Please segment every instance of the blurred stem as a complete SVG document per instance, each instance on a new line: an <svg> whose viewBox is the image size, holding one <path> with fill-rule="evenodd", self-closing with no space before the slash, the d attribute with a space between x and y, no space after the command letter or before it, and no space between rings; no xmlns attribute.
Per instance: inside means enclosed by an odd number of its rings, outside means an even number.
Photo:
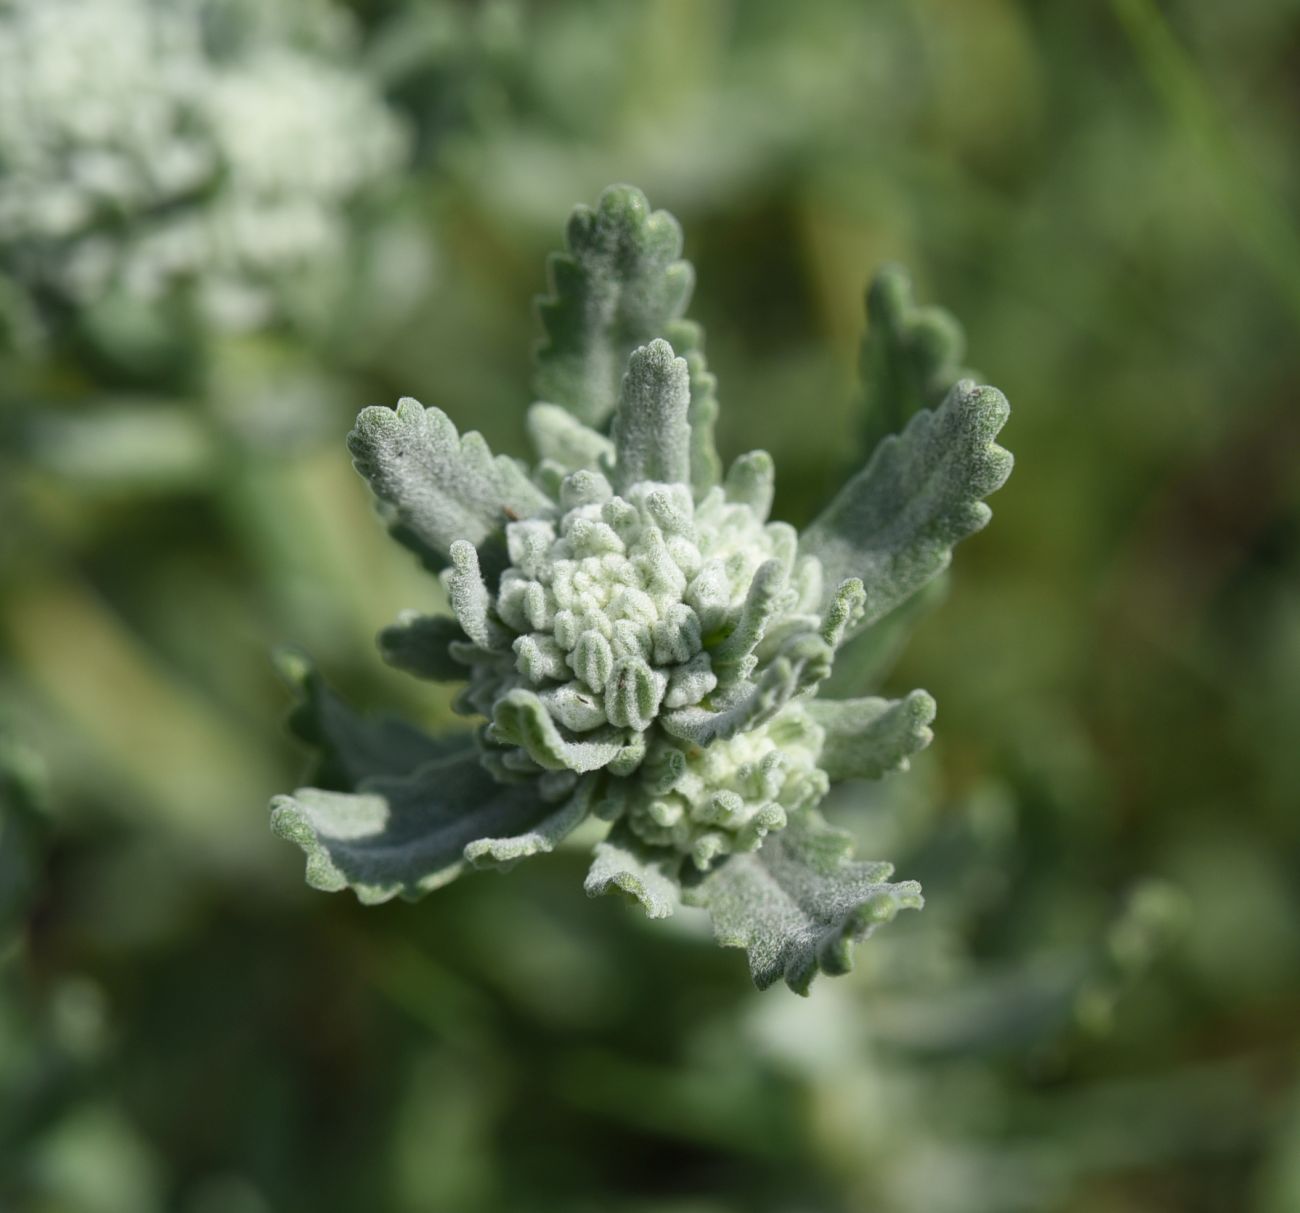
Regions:
<svg viewBox="0 0 1300 1213"><path fill-rule="evenodd" d="M1191 59L1152 0L1111 0L1111 5L1132 46L1141 67L1170 117L1198 146L1212 170L1237 234L1280 294L1294 321L1300 327L1300 237L1276 198L1262 184L1240 152L1231 128L1212 98Z"/></svg>
<svg viewBox="0 0 1300 1213"><path fill-rule="evenodd" d="M263 824L257 808L277 782L276 772L266 764L264 748L216 711L200 694L179 682L134 638L107 605L74 580L50 578L12 592L0 619L18 666L32 686L53 706L69 732L86 740L110 770L124 778L133 793L118 800L186 832L199 833L239 850L250 837L261 838Z"/></svg>
<svg viewBox="0 0 1300 1213"><path fill-rule="evenodd" d="M788 1160L793 1150L791 1143L794 1114L779 1078L719 1062L681 1068L632 1060L622 1054L599 1048L578 1048L554 1053L550 1088L554 1095L589 1113L642 1133L723 1149L771 1160Z"/></svg>
<svg viewBox="0 0 1300 1213"><path fill-rule="evenodd" d="M223 505L246 550L250 551L259 565L262 581L278 599L278 617L305 631L308 645L327 655L336 655L340 635L353 655L372 653L376 631L403 607L418 606L433 610L439 605L437 580L419 576L413 565L408 576L395 563L381 528L345 458L332 449L313 451L293 459L240 452L240 465L226 483Z"/></svg>
<svg viewBox="0 0 1300 1213"><path fill-rule="evenodd" d="M490 1054L493 1037L499 1028L493 1000L483 990L453 972L425 951L407 940L379 938L374 932L363 937L357 935L355 949L374 988L392 1004L436 1037L450 1042L466 1051L485 1055Z"/></svg>

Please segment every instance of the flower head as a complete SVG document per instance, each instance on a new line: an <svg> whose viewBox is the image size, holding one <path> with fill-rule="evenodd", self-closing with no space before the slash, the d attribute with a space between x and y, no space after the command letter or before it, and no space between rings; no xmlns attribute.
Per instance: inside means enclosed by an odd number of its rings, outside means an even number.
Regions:
<svg viewBox="0 0 1300 1213"><path fill-rule="evenodd" d="M307 849L312 882L374 899L436 887L465 866L505 865L549 849L590 816L613 823L586 880L590 893L621 889L661 916L680 898L709 908L722 941L746 945L760 985L780 975L803 990L815 971L847 968L849 943L921 898L913 882L890 883L888 866L851 861L845 837L826 827L814 810L833 781L899 770L929 739L934 703L921 691L899 700L817 698L840 648L946 567L952 544L988 521L981 498L1005 480L1011 460L992 440L1007 414L1002 395L964 380L880 447L804 535L770 518L774 465L763 451L740 455L723 478L711 439L716 407L696 328L679 318L691 284L675 223L627 187L607 190L595 212L581 208L570 225L570 255L554 264L555 295L542 306L548 333L539 381L553 397L529 410L536 467L492 455L477 433L461 436L445 414L412 401L363 411L349 441L359 471L370 481L395 535L441 573L452 616L406 615L379 638L389 662L423 677L467 680L456 709L482 721L477 734L377 768L371 742L349 775L358 795L307 789L276 803L276 827ZM300 670L308 690L312 736L332 744L342 741L339 708Z"/></svg>

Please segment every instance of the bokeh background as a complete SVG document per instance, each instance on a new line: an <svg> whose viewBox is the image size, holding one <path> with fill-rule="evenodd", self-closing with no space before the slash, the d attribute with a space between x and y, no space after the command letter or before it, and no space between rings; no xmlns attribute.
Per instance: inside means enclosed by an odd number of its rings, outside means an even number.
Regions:
<svg viewBox="0 0 1300 1213"><path fill-rule="evenodd" d="M1293 1213L1300 1208L1300 77L1300 5L1293 0L686 0L445 3L416 0L0 0L0 1208L23 1213L549 1211L652 1213ZM449 719L445 696L381 668L371 637L403 607L436 607L439 591L382 532L341 441L357 408L411 393L519 453L537 326L531 305L570 208L615 180L635 183L682 220L721 396L723 456L762 446L778 456L778 515L803 523L868 444L855 367L867 277L887 259L909 265L922 301L944 303L968 328L968 361L1010 397L1017 470L883 685L928 688L939 701L938 739L909 774L839 794L828 815L927 889L928 906L862 946L850 977L818 980L809 999L751 989L742 953L717 950L693 915L651 925L622 905L583 897L578 851L460 882L423 902L369 909L304 888L301 856L267 832L265 802L303 772L270 651L295 641L354 699L436 725Z"/></svg>

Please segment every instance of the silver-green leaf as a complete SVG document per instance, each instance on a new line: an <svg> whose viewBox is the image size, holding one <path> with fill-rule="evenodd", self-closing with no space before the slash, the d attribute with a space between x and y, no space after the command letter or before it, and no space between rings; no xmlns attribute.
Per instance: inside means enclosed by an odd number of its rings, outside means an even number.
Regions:
<svg viewBox="0 0 1300 1213"><path fill-rule="evenodd" d="M937 307L917 305L906 269L893 263L880 268L865 293L868 324L860 346L859 361L868 452L888 434L900 432L910 418L919 410L938 407L956 381L973 375L963 367L965 336L960 324L949 312Z"/></svg>
<svg viewBox="0 0 1300 1213"><path fill-rule="evenodd" d="M520 746L537 765L547 770L587 773L607 766L616 761L627 748L626 734L613 729L602 729L573 738L566 737L536 693L518 687L504 695L495 707L492 723L488 731L490 740L495 744Z"/></svg>
<svg viewBox="0 0 1300 1213"><path fill-rule="evenodd" d="M453 542L467 540L483 553L498 549L500 532L508 518L532 516L552 504L513 458L493 456L482 436L473 431L462 436L442 410L403 397L395 410L377 406L363 409L347 440L356 466L386 508L394 536L418 553L429 568L440 569L447 563ZM485 573L495 575L494 561L485 558Z"/></svg>
<svg viewBox="0 0 1300 1213"><path fill-rule="evenodd" d="M530 438L540 458L548 461L565 472L599 467L613 459L613 445L606 436L584 424L560 406L547 403L538 403L531 406L527 416L527 427Z"/></svg>
<svg viewBox="0 0 1300 1213"><path fill-rule="evenodd" d="M714 434L719 411L716 377L708 370L702 346L703 337L697 325L682 321L672 339L675 348L687 362L690 382L689 420L691 435L691 484L697 501L721 481L721 461L716 449Z"/></svg>
<svg viewBox="0 0 1300 1213"><path fill-rule="evenodd" d="M278 671L298 697L288 719L291 732L316 751L310 778L329 787L351 788L374 776L402 776L429 762L473 752L473 738L468 732L452 733L436 738L392 716L361 716L332 691L305 655L295 650L279 650L275 656Z"/></svg>
<svg viewBox="0 0 1300 1213"><path fill-rule="evenodd" d="M1013 456L994 442L1009 413L1007 402L999 391L964 380L954 387L938 410L918 412L902 433L882 441L865 468L850 480L801 538L801 549L821 559L828 588L854 576L861 579L867 593L862 624L870 624L902 602L950 565L953 545L986 525L992 513L982 499L1003 485L1012 470Z"/></svg>
<svg viewBox="0 0 1300 1213"><path fill-rule="evenodd" d="M681 865L680 857L645 845L630 831L617 824L607 837L596 845L593 860L584 884L585 891L592 897L613 893L620 893L636 901L650 918L668 917L680 900L677 870Z"/></svg>
<svg viewBox="0 0 1300 1213"><path fill-rule="evenodd" d="M933 697L917 689L901 700L870 698L838 701L822 699L811 699L804 707L826 734L818 763L833 782L851 778L878 778L887 773L907 769L909 757L929 744L933 736L930 727L936 711Z"/></svg>
<svg viewBox="0 0 1300 1213"><path fill-rule="evenodd" d="M605 189L594 208L579 205L572 214L566 231L567 252L553 255L549 263L551 294L539 301L538 310L547 337L538 351L535 387L540 400L562 406L588 426L602 427L614 411L626 362L632 350L658 337L677 343L685 328L681 321L695 281L691 265L682 259L682 232L676 220L665 211L651 211L645 195L634 187L622 185Z"/></svg>
<svg viewBox="0 0 1300 1213"><path fill-rule="evenodd" d="M381 630L378 636L378 646L382 657L389 664L417 677L441 682L465 680L468 673L468 666L451 656L449 645L470 643L458 621L449 615L429 616L412 611L403 613L395 623Z"/></svg>
<svg viewBox="0 0 1300 1213"><path fill-rule="evenodd" d="M690 401L689 369L685 360L676 356L668 342L659 338L632 352L623 380L612 433L615 449L615 488L623 490L640 481L691 484L691 433L688 414Z"/></svg>
<svg viewBox="0 0 1300 1213"><path fill-rule="evenodd" d="M276 834L300 846L307 857L307 884L331 892L350 887L364 904L376 904L396 897L415 898L451 881L467 866L507 865L529 855L549 851L581 822L589 809L589 794L581 789L558 806L543 799L534 783L503 784L495 781L483 768L474 753L428 763L406 778L372 778L353 794L306 787L272 801L271 825Z"/></svg>
<svg viewBox="0 0 1300 1213"><path fill-rule="evenodd" d="M792 819L786 829L768 837L760 851L732 856L682 889L685 903L707 909L720 944L746 948L754 984L763 990L782 977L794 992L805 995L818 971L831 975L843 974L852 968L852 947L903 909L922 907L921 887L914 881L890 882L892 865L852 860L849 836L827 826L812 809Z"/></svg>

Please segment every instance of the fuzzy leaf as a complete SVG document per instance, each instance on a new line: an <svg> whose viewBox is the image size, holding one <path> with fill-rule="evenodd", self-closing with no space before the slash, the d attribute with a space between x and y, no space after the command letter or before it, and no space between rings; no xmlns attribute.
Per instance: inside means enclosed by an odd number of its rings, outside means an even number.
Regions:
<svg viewBox="0 0 1300 1213"><path fill-rule="evenodd" d="M451 566L444 575L444 583L453 613L464 632L474 644L486 651L507 640L508 634L493 617L491 597L481 568L478 550L467 540L456 540L450 546L449 554Z"/></svg>
<svg viewBox="0 0 1300 1213"><path fill-rule="evenodd" d="M637 901L650 919L670 916L680 899L677 872L681 865L681 857L645 845L629 830L617 824L607 837L596 845L593 860L584 884L585 892L592 897L613 893L621 893Z"/></svg>
<svg viewBox="0 0 1300 1213"><path fill-rule="evenodd" d="M770 513L775 489L775 466L771 456L766 451L756 450L739 456L728 469L724 485L727 500L748 506L760 521L765 521Z"/></svg>
<svg viewBox="0 0 1300 1213"><path fill-rule="evenodd" d="M307 884L326 892L351 887L361 902L374 905L399 895L411 899L448 883L469 863L479 866L509 864L529 855L549 851L587 815L591 796L583 789L557 807L541 798L535 781L512 784L496 783L471 753L427 764L407 778L378 778L366 782L356 794L305 788L272 800L272 828L276 834L300 846L307 856Z"/></svg>
<svg viewBox="0 0 1300 1213"><path fill-rule="evenodd" d="M280 650L275 655L278 671L299 698L287 721L293 734L317 751L311 779L328 787L350 789L369 777L405 775L425 763L468 752L474 743L469 733L454 733L436 739L393 717L366 717L359 715L331 690L306 656L294 650Z"/></svg>
<svg viewBox="0 0 1300 1213"><path fill-rule="evenodd" d="M870 935L878 926L893 919L900 909L922 907L921 887L912 881L890 883L891 864L852 861L849 836L828 826L811 810L794 817L786 829L769 837L758 852L733 855L683 887L685 902L708 909L720 944L746 948L755 986L764 990L782 976L793 991L805 995L816 972L840 975L852 968L852 945Z"/></svg>
<svg viewBox="0 0 1300 1213"><path fill-rule="evenodd" d="M725 672L729 663L745 659L755 642L763 661L757 678L742 678L710 697L709 705L694 705L664 712L658 719L668 733L703 747L718 739L732 738L740 731L756 728L770 719L795 696L813 691L830 675L837 648L849 623L858 619L863 593L860 581L848 578L832 595L824 618L799 617L792 628L773 637L762 636L768 620L763 602L774 561L767 562L757 569L736 630L710 652L716 669Z"/></svg>
<svg viewBox="0 0 1300 1213"><path fill-rule="evenodd" d="M866 466L841 491L805 533L800 547L822 561L828 587L855 576L862 580L866 593L864 625L879 619L948 566L954 544L986 525L992 513L981 499L1003 485L1012 468L1012 456L994 442L1009 413L1005 398L995 389L963 381L953 388L939 410L918 413L901 434L883 440Z"/></svg>
<svg viewBox="0 0 1300 1213"><path fill-rule="evenodd" d="M689 369L685 360L676 356L667 341L657 339L631 353L622 383L612 434L615 448L615 486L621 490L641 481L690 484L691 473L691 434L688 416L690 399Z"/></svg>
<svg viewBox="0 0 1300 1213"><path fill-rule="evenodd" d="M785 568L779 559L773 557L763 562L754 573L738 620L730 634L710 651L715 666L735 665L751 655L761 642L770 623L777 613L786 590Z"/></svg>
<svg viewBox="0 0 1300 1213"><path fill-rule="evenodd" d="M764 667L758 679L740 682L715 697L711 707L689 707L664 713L658 718L668 732L695 745L706 746L719 739L729 739L741 731L755 728L769 720L796 695L816 685L829 674L835 650L814 632L801 632L785 642L780 653Z"/></svg>
<svg viewBox="0 0 1300 1213"><path fill-rule="evenodd" d="M672 339L675 347L687 362L689 373L690 404L689 411L691 484L697 501L721 480L722 464L716 449L714 433L719 410L716 392L716 378L708 371L702 347L702 335L698 327L688 322L682 322L677 333Z"/></svg>
<svg viewBox="0 0 1300 1213"><path fill-rule="evenodd" d="M838 650L844 642L845 637L858 627L865 610L866 592L861 580L857 578L848 578L835 589L827 603L820 630L821 638L834 650Z"/></svg>
<svg viewBox="0 0 1300 1213"><path fill-rule="evenodd" d="M805 705L813 720L825 730L826 736L818 763L833 782L851 778L878 778L889 772L907 769L909 756L929 745L933 735L929 727L935 716L935 702L928 693L918 690L899 700L870 698L840 701L813 699Z"/></svg>
<svg viewBox="0 0 1300 1213"><path fill-rule="evenodd" d="M829 698L852 697L879 687L902 653L907 641L918 622L939 606L947 596L951 575L950 570L934 578L909 598L870 627L859 632L838 654L833 672L821 691Z"/></svg>
<svg viewBox="0 0 1300 1213"><path fill-rule="evenodd" d="M381 630L377 639L381 655L386 662L417 677L441 682L465 680L468 673L467 666L450 655L449 645L468 643L465 633L456 619L450 616L429 616L410 611L402 614L395 623Z"/></svg>
<svg viewBox="0 0 1300 1213"><path fill-rule="evenodd" d="M537 354L538 369L535 384L538 398L566 408L586 425L602 427L616 407L620 383L630 352L657 337L676 342L683 329L680 321L694 285L691 264L680 259L683 238L677 221L665 211L651 212L644 193L630 186L612 186L602 193L594 209L579 205L571 215L566 232L567 253L555 254L549 262L551 294L537 303L546 337Z"/></svg>
<svg viewBox="0 0 1300 1213"><path fill-rule="evenodd" d="M542 818L538 825L524 832L510 836L476 839L464 848L464 858L476 868L496 868L505 871L521 859L549 852L580 825L590 813L595 786L592 780L579 781L571 796L554 811Z"/></svg>
<svg viewBox="0 0 1300 1213"><path fill-rule="evenodd" d="M565 471L599 468L604 463L612 460L614 448L608 437L585 425L564 409L553 404L539 403L533 405L528 412L527 425L529 435L540 458L550 461Z"/></svg>
<svg viewBox="0 0 1300 1213"><path fill-rule="evenodd" d="M347 440L356 466L389 512L391 533L436 571L446 565L453 542L464 539L481 550L488 575L495 576L506 558L498 536L509 516L526 517L548 509L552 504L514 459L494 456L476 431L460 436L453 422L437 408L426 408L411 398L402 398L396 410L375 406L362 410Z"/></svg>
<svg viewBox="0 0 1300 1213"><path fill-rule="evenodd" d="M609 729L583 735L583 740L566 739L537 694L521 687L504 694L496 706L489 735L494 743L520 745L537 764L548 770L568 770L584 773L604 767L615 761L626 748L624 735Z"/></svg>
<svg viewBox="0 0 1300 1213"><path fill-rule="evenodd" d="M899 265L882 266L869 286L866 296L868 326L861 342L859 357L868 451L889 434L899 432L919 410L937 408L954 384L971 373L962 367L966 342L961 326L951 314L941 308L917 306L909 274Z"/></svg>

